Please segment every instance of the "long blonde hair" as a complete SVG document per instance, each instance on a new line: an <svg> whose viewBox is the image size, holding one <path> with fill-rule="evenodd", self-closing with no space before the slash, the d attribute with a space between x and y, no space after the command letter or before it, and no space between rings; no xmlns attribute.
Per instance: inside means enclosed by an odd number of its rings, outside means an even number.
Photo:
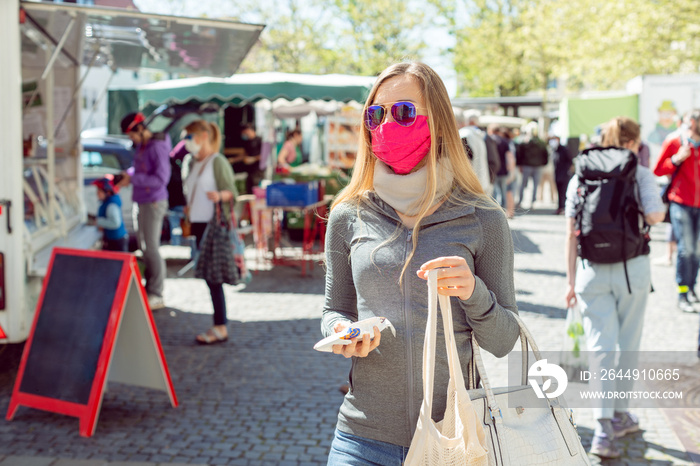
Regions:
<svg viewBox="0 0 700 466"><path fill-rule="evenodd" d="M193 121L186 126L185 129L188 133L195 133L204 132L208 134L208 141L210 145L210 148L216 152L220 151L222 139L221 132L217 124L200 119Z"/></svg>
<svg viewBox="0 0 700 466"><path fill-rule="evenodd" d="M450 100L443 82L437 73L426 64L418 62L392 64L380 74L370 92L363 109L362 118L368 108L373 103L379 88L388 79L399 76L408 75L418 84L426 105L431 138L431 144L427 159L427 187L419 201L418 215L413 230L413 249L406 262L401 273L400 283L415 251L421 222L435 201L437 186L437 160L446 156L452 167L454 178L454 188L460 188L469 195L459 201L468 204L476 204L489 208L499 208L495 203L484 191L468 159L461 141ZM361 120L359 146L352 177L348 185L337 196L331 206L331 210L344 202L359 204L368 191L373 191L374 170L377 159L372 150L371 133Z"/></svg>

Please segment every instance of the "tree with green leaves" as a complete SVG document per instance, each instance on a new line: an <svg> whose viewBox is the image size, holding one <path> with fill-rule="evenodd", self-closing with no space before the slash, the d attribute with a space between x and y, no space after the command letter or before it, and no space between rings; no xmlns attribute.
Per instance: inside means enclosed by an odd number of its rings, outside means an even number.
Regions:
<svg viewBox="0 0 700 466"><path fill-rule="evenodd" d="M626 81L637 75L698 72L700 29L700 9L693 0L578 0L574 2L555 0L464 0L454 3L438 0L431 0L448 23L451 32L457 40L453 51L455 68L460 80L460 91L475 96L498 95L522 95L530 91L544 90L551 79L559 77L565 78L569 90L592 89L613 89L622 87Z"/></svg>
<svg viewBox="0 0 700 466"><path fill-rule="evenodd" d="M401 0L335 0L330 2L315 0L288 0L276 11L258 8L259 20L267 25L256 48L243 63L242 70L246 72L270 70L303 73L340 73L360 75L376 75L390 64L407 57L418 58L425 47L424 37L418 32L426 16L416 11L417 6Z"/></svg>

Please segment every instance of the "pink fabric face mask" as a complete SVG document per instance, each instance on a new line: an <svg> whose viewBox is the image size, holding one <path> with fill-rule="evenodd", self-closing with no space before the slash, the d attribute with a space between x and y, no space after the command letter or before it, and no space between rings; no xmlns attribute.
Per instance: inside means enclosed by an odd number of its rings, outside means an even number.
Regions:
<svg viewBox="0 0 700 466"><path fill-rule="evenodd" d="M393 122L386 122L371 133L373 153L382 161L389 166L398 174L408 174L428 154L431 143L430 129L427 120L427 116L419 115L411 126L405 127Z"/></svg>

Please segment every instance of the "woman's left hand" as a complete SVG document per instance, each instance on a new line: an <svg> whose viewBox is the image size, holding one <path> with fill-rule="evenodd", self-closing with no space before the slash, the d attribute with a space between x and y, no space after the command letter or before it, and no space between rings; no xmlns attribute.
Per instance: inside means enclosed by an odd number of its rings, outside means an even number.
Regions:
<svg viewBox="0 0 700 466"><path fill-rule="evenodd" d="M451 296L456 296L463 300L467 300L472 296L475 286L475 278L465 259L458 256L452 256L450 257L442 257L431 260L423 264L417 272L418 277L427 280L427 275L428 271L436 268L440 268L438 272L438 293L442 295Z"/></svg>
<svg viewBox="0 0 700 466"><path fill-rule="evenodd" d="M209 199L215 203L219 202L220 201L226 201L230 198L227 195L228 191L208 191L206 194L208 199Z"/></svg>

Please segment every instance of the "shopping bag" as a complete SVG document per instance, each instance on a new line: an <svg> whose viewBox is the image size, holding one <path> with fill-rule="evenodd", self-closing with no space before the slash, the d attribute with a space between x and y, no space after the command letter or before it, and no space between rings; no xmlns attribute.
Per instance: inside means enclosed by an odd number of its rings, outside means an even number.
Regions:
<svg viewBox="0 0 700 466"><path fill-rule="evenodd" d="M579 305L577 303L568 308L565 323L565 339L560 358L560 365L567 374L568 380L575 381L581 381L579 375L582 370L587 370L589 366L586 350L586 340L583 325L583 321Z"/></svg>
<svg viewBox="0 0 700 466"><path fill-rule="evenodd" d="M565 408L559 398L539 398L527 380L527 370L523 371L520 385L492 389L483 361L480 348L473 331L471 340L473 357L470 362L469 383L470 390L466 391L456 348L449 297L439 295L450 374L447 403L444 420L436 424L431 418L435 360L437 275L431 271L428 276L429 310L424 347L423 364L424 397L417 426L405 464L410 466L423 465L482 465L495 466L534 465L591 466L576 430L572 415ZM520 327L520 337L523 350L523 368L527 367L528 343L538 361L542 359L538 348L523 321L514 313L514 318ZM510 406L508 399L513 394L524 406ZM477 370L480 377L482 388L475 388Z"/></svg>
<svg viewBox="0 0 700 466"><path fill-rule="evenodd" d="M483 426L479 420L467 392L454 338L453 324L449 297L437 295L437 269L428 273L428 285L429 307L424 343L423 364L423 400L416 429L404 465L409 466L488 466L487 443ZM447 403L443 420L435 423L432 418L436 342L437 336L437 308L438 298L442 314L450 377L447 392Z"/></svg>
<svg viewBox="0 0 700 466"><path fill-rule="evenodd" d="M214 283L225 283L234 285L240 283L241 275L236 261L234 248L231 241L231 229L229 224L222 213L220 204L217 204L215 213L206 228L200 242L199 253L195 266L195 277Z"/></svg>
<svg viewBox="0 0 700 466"><path fill-rule="evenodd" d="M573 418L573 412L565 407L563 397L539 397L528 380L528 344L537 361L542 361L542 356L532 336L520 317L514 313L513 317L520 327L520 338L522 350L522 371L520 385L492 388L482 359L480 345L472 332L472 360L470 364L475 365L476 369L470 372L468 393L478 417L482 422L487 433L486 437L488 445L489 466L539 465L590 466L590 462L579 437ZM476 379L472 376L476 371L480 377L482 388L475 388Z"/></svg>

